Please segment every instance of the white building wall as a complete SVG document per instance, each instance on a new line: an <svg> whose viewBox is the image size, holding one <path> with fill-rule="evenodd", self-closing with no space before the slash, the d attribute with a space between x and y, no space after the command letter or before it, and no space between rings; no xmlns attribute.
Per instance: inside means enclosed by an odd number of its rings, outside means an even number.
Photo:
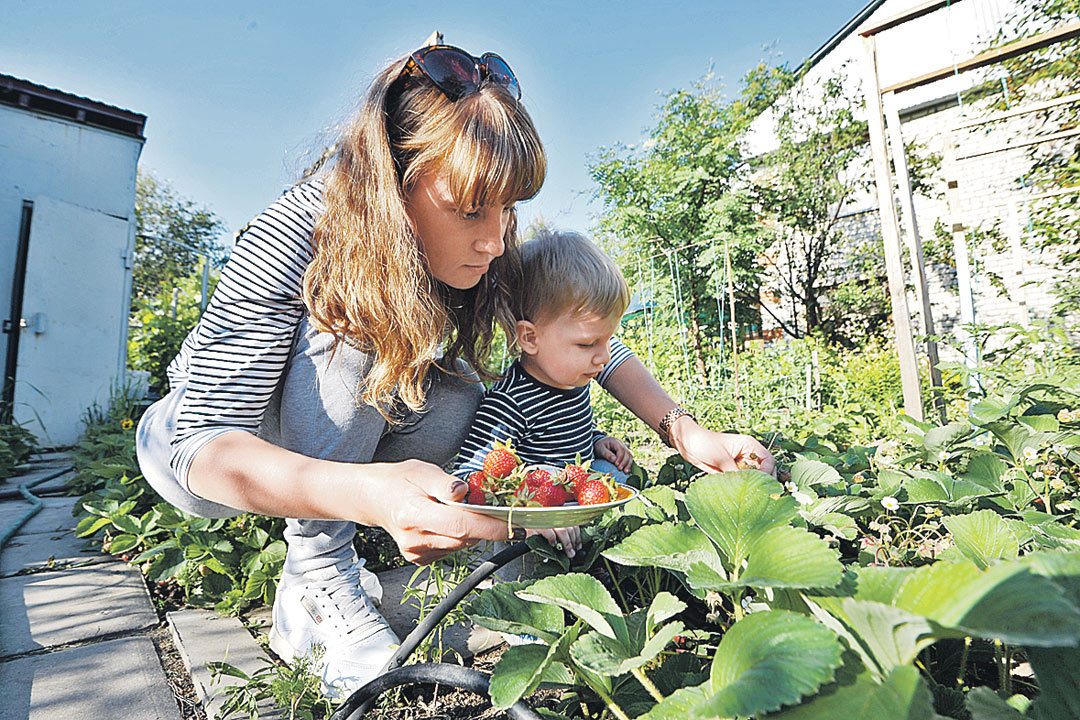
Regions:
<svg viewBox="0 0 1080 720"><path fill-rule="evenodd" d="M117 309L107 328L86 327L77 347L49 348L49 353L66 353L68 364L78 364L83 356L108 358L92 370L76 390L54 374L55 386L47 379L32 389L17 379L15 391L15 418L32 428L46 445L65 445L74 442L80 430L79 413L93 402L107 402L110 382L122 376L130 274L125 282L116 283L116 265L123 267L133 237L136 167L144 140L0 104L0 315L7 319L10 306L23 200L51 199L99 216L115 230L106 233L94 232L92 240L80 235L78 224L64 229L49 252L62 251L61 242L94 242L93 251L79 254L89 259L75 273L67 272L44 290L54 319L63 323L67 314L77 315L86 307L87 292ZM34 297L24 297L23 317L35 314ZM0 370L7 350L8 335L0 335ZM45 340L48 330L32 341L24 332L20 345ZM37 267L38 275L50 272L48 267Z"/></svg>
<svg viewBox="0 0 1080 720"><path fill-rule="evenodd" d="M914 198L919 233L924 242L933 235L938 220L950 229L954 222L985 230L997 226L1009 250L1003 252L984 246L976 250L977 272L972 281L977 322L993 324L1020 322L1047 316L1055 299L1049 293L1054 277L1052 260L1025 247L1027 219L1022 180L1030 165L1027 149L1015 149L944 164L936 180L956 180L959 184L952 209L944 198ZM960 62L980 51L1016 8L1012 0L968 0L888 30L877 36L877 61L881 88ZM1000 71L992 65L988 69L961 74L895 95L906 143L915 140L925 145L927 150L948 157L946 143L954 137L959 155L1002 146L1032 135L1032 118L1024 116L953 133L953 128L964 121L987 115L987 108L964 97L966 91L1000 77ZM854 91L861 92L870 68L864 42L856 30L843 39L809 71L805 83L815 84L842 71ZM959 300L955 287L955 272L949 268L927 267L936 331L941 335L954 334L959 322ZM858 234L878 231L877 203L872 186L869 194L853 199L844 210ZM755 122L746 138L751 153L762 154L776 148L772 114L765 113ZM869 27L920 4L923 0L891 0L882 4L861 27ZM1005 282L1004 294L991 281L991 273ZM959 359L959 354L944 347L943 359ZM913 293L908 304L913 317L919 309ZM863 214L874 216L854 221Z"/></svg>

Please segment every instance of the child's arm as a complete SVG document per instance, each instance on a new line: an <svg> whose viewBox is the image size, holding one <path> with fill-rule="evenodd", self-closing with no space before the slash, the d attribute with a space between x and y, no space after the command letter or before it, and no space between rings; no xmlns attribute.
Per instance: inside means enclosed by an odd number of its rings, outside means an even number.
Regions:
<svg viewBox="0 0 1080 720"><path fill-rule="evenodd" d="M623 473L629 473L632 466L633 460L630 450L617 438L610 436L604 436L597 439L594 444L594 452L597 457L612 463Z"/></svg>
<svg viewBox="0 0 1080 720"><path fill-rule="evenodd" d="M453 474L464 479L476 471L482 469L484 459L496 441L504 442L510 437L516 444L526 430L525 419L512 398L502 391L488 390L483 397L475 415L468 435L454 462Z"/></svg>

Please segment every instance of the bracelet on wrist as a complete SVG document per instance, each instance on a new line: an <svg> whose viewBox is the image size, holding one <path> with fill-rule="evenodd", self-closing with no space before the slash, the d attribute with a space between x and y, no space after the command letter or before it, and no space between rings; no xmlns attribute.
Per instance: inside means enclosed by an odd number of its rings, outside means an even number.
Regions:
<svg viewBox="0 0 1080 720"><path fill-rule="evenodd" d="M657 432L663 442L669 447L674 448L670 434L671 427L677 419L687 416L694 420L694 418L690 412L681 406L675 406L662 417L658 425Z"/></svg>

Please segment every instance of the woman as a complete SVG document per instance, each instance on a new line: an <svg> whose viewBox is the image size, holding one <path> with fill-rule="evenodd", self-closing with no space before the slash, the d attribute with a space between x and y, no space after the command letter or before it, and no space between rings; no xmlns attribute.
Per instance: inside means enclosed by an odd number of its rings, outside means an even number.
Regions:
<svg viewBox="0 0 1080 720"><path fill-rule="evenodd" d="M496 327L511 328L510 294L519 279L514 204L537 194L545 176L545 155L511 69L495 54L475 57L451 46L430 46L394 63L375 79L360 110L339 140L334 165L317 178L294 187L249 225L239 239L206 312L169 369L172 392L147 412L138 431L139 462L148 480L168 500L187 512L214 517L245 511L287 517L288 552L275 604L271 646L288 661L317 642L325 646L323 678L332 693L349 693L377 673L399 641L373 606L381 590L351 549L355 523L384 527L410 562L426 563L484 539L504 539L505 523L449 507L439 500L462 500L468 487L442 470L459 448L483 390L475 372L483 369ZM753 452L770 472L773 458L752 438L705 431L679 409L636 358L631 357L610 373L606 388L698 467L728 471ZM574 549L576 532L559 531L549 537Z"/></svg>

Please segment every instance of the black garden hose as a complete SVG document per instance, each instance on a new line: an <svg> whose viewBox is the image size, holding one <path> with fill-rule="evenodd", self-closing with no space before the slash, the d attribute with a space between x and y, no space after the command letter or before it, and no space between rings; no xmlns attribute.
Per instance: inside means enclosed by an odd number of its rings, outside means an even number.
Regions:
<svg viewBox="0 0 1080 720"><path fill-rule="evenodd" d="M21 496L32 506L10 526L0 533L0 550L16 534L18 530L40 510L43 504L39 498L29 492L30 488L60 476L74 470L73 466L67 467L34 481L20 484L16 490L4 490L0 499Z"/></svg>
<svg viewBox="0 0 1080 720"><path fill-rule="evenodd" d="M437 674L445 672L437 668L467 669L454 665L437 664L400 667L441 620L482 582L503 566L527 553L530 547L524 540L503 550L484 562L448 594L417 626L402 642L398 649L385 665L383 674L354 692L332 716L330 720L357 720L370 710L377 696L387 689L409 683L443 683L488 696L488 682L486 676L473 670L467 670L482 679L482 688L477 690L472 686L460 686L451 681L444 681L437 678ZM432 670L434 674L429 677L422 673L416 677L421 679L403 679L387 686L382 685L386 677L414 677L406 673L398 674L398 670L411 670ZM511 717L531 720L539 717L520 701L511 708Z"/></svg>

